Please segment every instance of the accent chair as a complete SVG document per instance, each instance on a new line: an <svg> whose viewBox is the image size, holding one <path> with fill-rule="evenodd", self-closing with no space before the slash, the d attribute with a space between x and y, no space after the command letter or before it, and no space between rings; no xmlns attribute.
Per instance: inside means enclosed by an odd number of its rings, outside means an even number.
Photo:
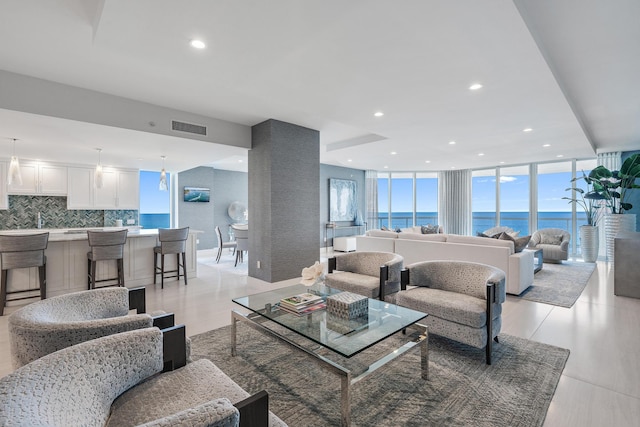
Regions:
<svg viewBox="0 0 640 427"><path fill-rule="evenodd" d="M528 247L531 249L542 249L543 258L543 262L556 263L560 263L564 260L568 260L569 256L569 246L571 237L570 233L565 230L557 228L547 228L535 231L532 235Z"/></svg>

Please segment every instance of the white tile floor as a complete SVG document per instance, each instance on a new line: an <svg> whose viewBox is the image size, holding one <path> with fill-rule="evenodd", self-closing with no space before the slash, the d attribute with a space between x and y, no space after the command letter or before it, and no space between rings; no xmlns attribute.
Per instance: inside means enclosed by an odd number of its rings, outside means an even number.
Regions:
<svg viewBox="0 0 640 427"><path fill-rule="evenodd" d="M503 311L503 332L522 337L570 349L571 353L547 415L544 426L640 426L640 300L613 296L613 273L608 263L600 262L579 300L569 309L523 300L509 296ZM230 324L230 310L238 307L230 301L235 297L296 283L296 279L270 284L246 276L246 265L233 267L233 256L226 251L219 265L215 265L215 251L199 251L198 278L190 280L188 287L174 282L165 283L165 289L152 285L147 288L147 310L161 309L174 312L178 323L186 324L189 336ZM11 306L0 319L0 377L11 372L6 315L17 309Z"/></svg>

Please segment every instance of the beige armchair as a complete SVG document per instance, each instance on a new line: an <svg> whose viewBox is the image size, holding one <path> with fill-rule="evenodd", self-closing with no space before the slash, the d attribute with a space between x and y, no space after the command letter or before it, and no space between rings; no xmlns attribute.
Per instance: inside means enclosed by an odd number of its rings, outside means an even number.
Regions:
<svg viewBox="0 0 640 427"><path fill-rule="evenodd" d="M325 284L330 287L359 294L369 298L385 300L388 295L396 293L400 288L400 276L404 261L403 257L397 254L385 252L352 252L339 255L328 260L328 273L325 278Z"/></svg>
<svg viewBox="0 0 640 427"><path fill-rule="evenodd" d="M568 260L569 255L570 233L565 230L557 228L547 228L535 231L532 235L529 244L529 249L542 249L543 253L543 262L556 263L560 263L564 260Z"/></svg>
<svg viewBox="0 0 640 427"><path fill-rule="evenodd" d="M474 347L486 349L486 363L491 365L492 341L498 342L498 335L501 329L501 320L502 304L506 299L505 274L503 270L484 264L461 261L425 261L409 265L403 270L401 290L396 294L394 300L397 305L428 313L430 315L421 322L428 326L430 332Z"/></svg>

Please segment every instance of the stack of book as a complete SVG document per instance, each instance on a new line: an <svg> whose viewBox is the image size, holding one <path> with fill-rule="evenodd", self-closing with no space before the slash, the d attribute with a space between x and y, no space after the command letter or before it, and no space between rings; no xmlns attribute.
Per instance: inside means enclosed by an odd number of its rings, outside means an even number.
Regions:
<svg viewBox="0 0 640 427"><path fill-rule="evenodd" d="M280 308L286 311L299 315L307 314L317 310L326 308L326 304L320 296L309 293L304 293L281 299L280 304Z"/></svg>

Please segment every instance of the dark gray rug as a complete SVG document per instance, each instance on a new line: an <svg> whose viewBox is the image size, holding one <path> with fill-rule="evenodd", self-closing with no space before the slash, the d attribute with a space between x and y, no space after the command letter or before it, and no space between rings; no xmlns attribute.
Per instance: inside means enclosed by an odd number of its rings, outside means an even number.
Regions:
<svg viewBox="0 0 640 427"><path fill-rule="evenodd" d="M545 263L541 271L534 275L534 284L519 296L524 299L568 308L571 307L580 296L587 284L596 267L596 263L591 263L565 261L561 264L557 264Z"/></svg>
<svg viewBox="0 0 640 427"><path fill-rule="evenodd" d="M420 378L419 349L414 349L355 385L352 394L352 426L541 426L569 354L568 350L508 335L500 334L500 343L494 345L493 366L485 365L484 351L432 335L430 337L430 378L427 382ZM238 324L238 357L230 357L230 325L192 337L192 358L209 358L242 387L252 393L266 388L270 396L270 409L292 427L340 426L340 378L320 368L310 357L252 329L246 325ZM369 358L372 353L371 349L356 357ZM394 344L386 342L397 337L393 337L378 346Z"/></svg>

